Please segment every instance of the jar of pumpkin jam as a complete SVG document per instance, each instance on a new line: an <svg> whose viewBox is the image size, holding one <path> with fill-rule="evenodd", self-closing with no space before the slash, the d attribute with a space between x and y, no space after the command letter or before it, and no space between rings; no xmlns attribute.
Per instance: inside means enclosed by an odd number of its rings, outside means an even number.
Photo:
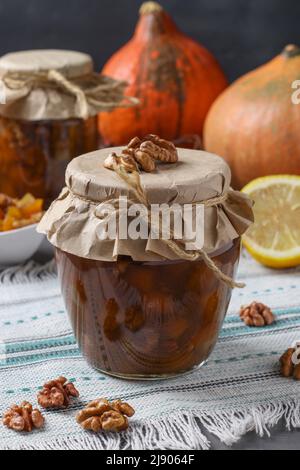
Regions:
<svg viewBox="0 0 300 470"><path fill-rule="evenodd" d="M49 240L56 248L56 258L63 297L78 344L84 356L90 365L101 372L125 379L165 379L195 370L207 361L217 341L232 294L232 285L223 281L201 256L193 261L182 259L168 248L162 239L123 239L118 232L116 239L102 239L99 235L99 228L103 222L99 211L106 202L127 195L132 200L132 192L116 173L105 169L103 163L111 149L105 149L73 160L68 167L66 177L67 187L52 205L39 226L39 231L47 234ZM176 202L180 205L213 199L228 193L219 203L205 205L204 230L204 249L219 271L231 279L235 278L239 260L241 236L251 223L253 217L251 203L247 197L230 189L230 171L226 163L218 157L204 152L179 149L179 163L171 165L160 165L154 174L141 174L141 182L151 204ZM112 150L118 153L120 149Z"/></svg>
<svg viewBox="0 0 300 470"><path fill-rule="evenodd" d="M102 110L109 110L122 104L124 84L95 73L92 58L88 55L73 51L48 50L12 52L0 58L0 192L15 198L22 198L27 192L45 200L47 206L58 196L64 185L64 178L67 165L75 157L95 150L100 146L97 126L98 112Z"/></svg>

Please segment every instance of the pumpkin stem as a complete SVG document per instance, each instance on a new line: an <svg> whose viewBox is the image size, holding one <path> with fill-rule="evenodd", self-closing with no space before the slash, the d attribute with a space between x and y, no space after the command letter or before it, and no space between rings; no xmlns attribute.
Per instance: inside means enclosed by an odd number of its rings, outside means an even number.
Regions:
<svg viewBox="0 0 300 470"><path fill-rule="evenodd" d="M135 38L139 41L145 42L155 40L165 34L174 34L178 33L178 30L170 15L168 15L162 6L156 2L152 1L149 1L142 4L140 11L140 18L136 30L135 34Z"/></svg>
<svg viewBox="0 0 300 470"><path fill-rule="evenodd" d="M140 9L140 15L145 15L163 11L163 7L158 3L153 1L149 1L144 3L143 3Z"/></svg>
<svg viewBox="0 0 300 470"><path fill-rule="evenodd" d="M292 44L290 44L285 47L283 51L283 55L288 58L296 57L296 56L300 55L300 47L296 45Z"/></svg>

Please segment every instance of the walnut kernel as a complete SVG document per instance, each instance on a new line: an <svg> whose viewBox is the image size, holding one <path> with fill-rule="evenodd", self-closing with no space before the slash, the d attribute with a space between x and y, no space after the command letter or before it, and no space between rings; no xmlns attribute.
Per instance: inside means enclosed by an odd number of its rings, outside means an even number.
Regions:
<svg viewBox="0 0 300 470"><path fill-rule="evenodd" d="M280 361L281 371L281 375L286 378L292 377L296 380L300 380L300 363L298 364L294 363L293 361L293 357L296 352L296 348L290 348L281 356Z"/></svg>
<svg viewBox="0 0 300 470"><path fill-rule="evenodd" d="M178 160L178 153L174 143L161 139L155 135L147 135L144 139L134 138L122 152L120 156L113 153L108 156L104 163L104 167L110 170L114 170L121 166L128 172L132 172L137 171L139 166L144 172L151 172L155 171L157 161L164 163L176 163Z"/></svg>
<svg viewBox="0 0 300 470"><path fill-rule="evenodd" d="M32 405L27 402L23 402L20 406L14 405L8 410L4 413L3 420L3 424L7 427L17 432L32 432L34 428L39 429L43 427L45 420L41 413L38 409L33 409Z"/></svg>
<svg viewBox="0 0 300 470"><path fill-rule="evenodd" d="M77 398L79 397L79 393L73 384L68 382L65 377L60 377L57 379L49 382L44 385L42 391L38 395L38 402L41 407L46 409L49 408L55 408L57 409L62 408L66 408L69 406L71 397Z"/></svg>
<svg viewBox="0 0 300 470"><path fill-rule="evenodd" d="M254 327L260 327L272 325L275 321L274 315L271 309L265 305L257 302L253 302L253 303L245 307L241 307L240 314L240 318L244 321L247 326Z"/></svg>
<svg viewBox="0 0 300 470"><path fill-rule="evenodd" d="M132 417L135 413L134 409L130 405L119 400L114 401L111 403L105 399L100 399L91 402L81 411L77 414L77 422L81 425L83 429L98 433L102 430L108 432L121 432L127 430L129 425L128 417Z"/></svg>

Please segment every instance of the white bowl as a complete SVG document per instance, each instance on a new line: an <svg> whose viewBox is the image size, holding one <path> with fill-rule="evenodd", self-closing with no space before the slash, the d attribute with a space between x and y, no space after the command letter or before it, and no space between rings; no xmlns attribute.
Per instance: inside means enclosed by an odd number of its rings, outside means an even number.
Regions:
<svg viewBox="0 0 300 470"><path fill-rule="evenodd" d="M13 266L23 263L32 257L38 249L43 240L44 236L36 231L37 223L26 227L15 230L4 232L0 232L0 266L1 268Z"/></svg>

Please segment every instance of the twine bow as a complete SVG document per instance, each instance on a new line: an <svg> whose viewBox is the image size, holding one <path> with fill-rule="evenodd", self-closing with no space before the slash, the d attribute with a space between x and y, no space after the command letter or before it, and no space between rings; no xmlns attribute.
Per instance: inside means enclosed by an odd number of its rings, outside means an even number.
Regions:
<svg viewBox="0 0 300 470"><path fill-rule="evenodd" d="M210 270L214 272L217 278L231 288L244 288L246 284L237 282L232 278L224 274L210 257L204 250L187 251L184 247L182 243L174 238L168 239L164 238L161 227L156 227L161 241L167 245L171 249L173 253L181 259L188 261L197 261L202 258L203 260ZM129 173L120 165L116 165L114 169L121 179L129 185L132 190L134 195L138 201L150 210L152 209L148 201L146 193L142 187L139 173L137 171ZM214 207L224 203L228 197L228 193L209 200L201 202L205 207Z"/></svg>
<svg viewBox="0 0 300 470"><path fill-rule="evenodd" d="M17 91L24 89L28 93L34 89L39 88L44 88L60 90L65 93L74 96L77 102L79 112L78 116L85 120L91 115L90 108L91 107L98 111L113 109L118 106L127 107L136 105L140 102L136 98L123 96L127 85L125 81L120 81L94 73L74 79L69 79L60 72L56 70L50 70L47 72L34 72L30 73L12 72L8 72L2 77L2 81L8 90Z"/></svg>

